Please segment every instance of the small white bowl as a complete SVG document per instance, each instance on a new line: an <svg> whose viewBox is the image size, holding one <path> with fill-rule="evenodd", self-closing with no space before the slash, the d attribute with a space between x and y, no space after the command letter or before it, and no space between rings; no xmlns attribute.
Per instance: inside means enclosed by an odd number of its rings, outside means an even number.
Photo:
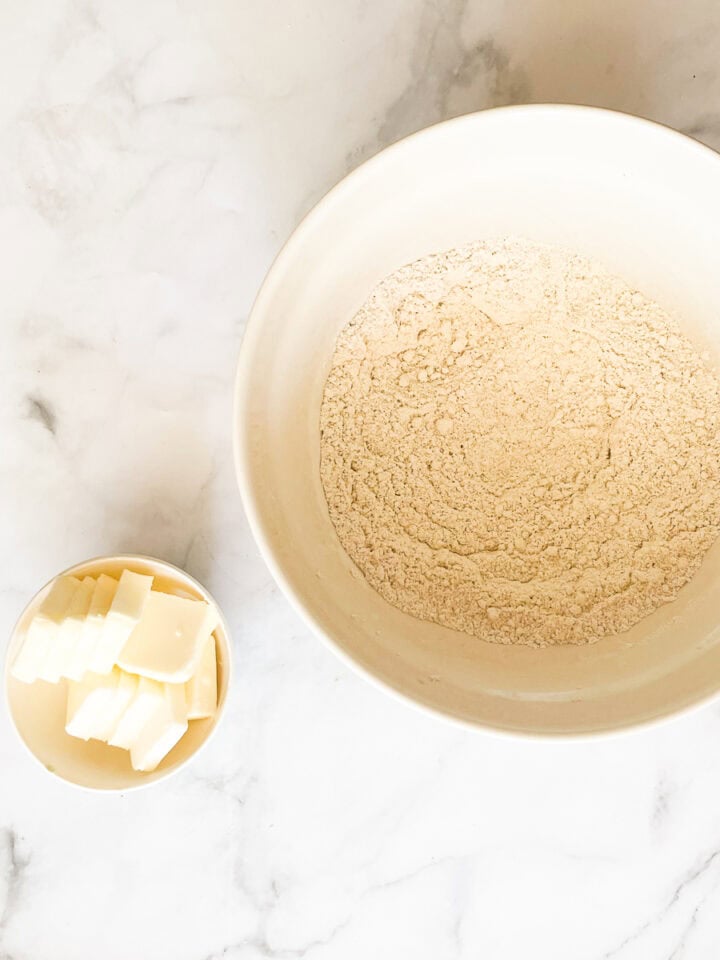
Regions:
<svg viewBox="0 0 720 960"><path fill-rule="evenodd" d="M67 694L66 681L55 684L38 681L32 684L21 683L11 675L10 668L28 625L55 579L47 584L34 596L21 615L12 634L5 661L5 689L11 719L20 738L29 751L48 771L73 784L94 790L125 791L158 782L183 767L211 737L223 714L231 678L231 654L228 627L219 608L207 590L188 574L169 563L150 557L127 555L95 558L76 565L57 575L98 576L103 573L117 577L125 569L155 577L154 586L164 591L203 600L215 606L219 615L219 624L215 631L218 672L218 709L212 718L192 721L186 733L154 771L145 773L133 770L127 751L94 740L84 741L66 734L64 729Z"/></svg>
<svg viewBox="0 0 720 960"><path fill-rule="evenodd" d="M568 247L600 261L690 324L699 340L720 357L720 156L676 131L633 117L593 108L547 105L503 108L458 118L420 132L377 155L336 186L303 221L277 258L260 291L246 329L236 380L235 449L239 484L253 533L275 578L311 626L362 673L413 702L472 725L527 734L581 734L625 728L671 714L716 694L720 686L720 543L713 546L697 574L676 599L625 633L588 646L539 649L491 644L402 614L371 589L342 549L328 514L319 476L319 409L337 334L384 276L419 257L477 240L512 235Z"/></svg>

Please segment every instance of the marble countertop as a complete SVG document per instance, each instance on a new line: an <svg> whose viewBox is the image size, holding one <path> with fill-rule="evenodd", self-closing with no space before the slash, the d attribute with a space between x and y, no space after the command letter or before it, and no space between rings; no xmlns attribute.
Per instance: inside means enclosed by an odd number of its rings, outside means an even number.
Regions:
<svg viewBox="0 0 720 960"><path fill-rule="evenodd" d="M128 551L161 556L188 569L215 593L233 625L237 675L226 722L198 762L166 783L137 794L102 796L76 791L49 776L21 751L3 711L0 721L0 959L5 960L293 960L411 960L547 958L551 960L674 960L718 956L720 939L720 704L643 733L580 743L525 742L462 731L397 703L351 673L305 629L273 583L249 535L236 487L231 456L231 386L243 322L273 254L305 211L347 171L398 137L439 119L500 103L561 100L610 106L662 120L720 148L720 6L712 0L575 0L446 0L276 0L9 0L0 9L0 210L2 351L0 489L3 565L0 611L4 636L31 593L58 570L94 554Z"/></svg>

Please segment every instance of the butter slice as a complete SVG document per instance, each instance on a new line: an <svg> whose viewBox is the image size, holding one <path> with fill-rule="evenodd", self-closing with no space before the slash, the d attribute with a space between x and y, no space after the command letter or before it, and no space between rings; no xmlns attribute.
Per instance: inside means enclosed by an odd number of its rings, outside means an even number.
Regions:
<svg viewBox="0 0 720 960"><path fill-rule="evenodd" d="M217 672L215 635L211 635L205 643L199 665L195 673L185 685L188 708L188 719L199 719L213 716L217 706Z"/></svg>
<svg viewBox="0 0 720 960"><path fill-rule="evenodd" d="M133 630L140 620L151 592L153 577L124 570L120 578L112 603L105 619L99 640L89 668L94 672L107 673L111 671L128 639Z"/></svg>
<svg viewBox="0 0 720 960"><path fill-rule="evenodd" d="M61 677L72 676L76 648L82 631L95 585L95 579L89 576L84 578L74 593L57 633L50 645L44 666L41 672L41 678L54 683L58 682ZM75 673L74 679L80 679Z"/></svg>
<svg viewBox="0 0 720 960"><path fill-rule="evenodd" d="M161 712L163 706L164 692L162 684L144 677L140 676L134 697L118 721L115 728L109 736L108 741L112 746L116 746L128 750L133 746L155 715Z"/></svg>
<svg viewBox="0 0 720 960"><path fill-rule="evenodd" d="M130 748L131 762L135 770L148 772L154 770L185 733L188 727L187 716L187 709L184 686L176 684L162 684L163 694L162 705L154 714Z"/></svg>
<svg viewBox="0 0 720 960"><path fill-rule="evenodd" d="M108 724L108 718L114 714L122 676L121 671L116 668L109 673L101 675L89 672L80 682L72 681L68 684L68 695L65 731L72 736L85 740L91 739L104 739L104 734Z"/></svg>
<svg viewBox="0 0 720 960"><path fill-rule="evenodd" d="M105 574L101 574L97 579L82 630L76 646L73 660L68 669L68 675L75 679L81 679L90 668L100 637L105 618L109 610L118 585L117 580Z"/></svg>
<svg viewBox="0 0 720 960"><path fill-rule="evenodd" d="M64 576L56 579L29 626L21 647L11 669L12 676L25 683L32 683L38 678L43 667L51 644L55 638L75 592L80 586L80 580L71 576Z"/></svg>
<svg viewBox="0 0 720 960"><path fill-rule="evenodd" d="M183 684L190 679L198 668L206 642L218 623L217 611L205 602L154 591L150 595L139 622L133 631L118 658L119 665L125 670L158 680L175 684Z"/></svg>

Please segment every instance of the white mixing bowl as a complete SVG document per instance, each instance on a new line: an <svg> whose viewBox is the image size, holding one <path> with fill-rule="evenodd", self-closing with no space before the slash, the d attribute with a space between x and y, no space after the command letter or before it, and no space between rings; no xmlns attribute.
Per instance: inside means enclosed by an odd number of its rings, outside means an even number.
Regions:
<svg viewBox="0 0 720 960"><path fill-rule="evenodd" d="M387 688L445 715L483 727L533 734L576 734L630 727L681 710L716 693L720 685L720 544L716 544L682 595L625 633L588 646L539 649L493 645L399 612L369 587L341 547L329 518L319 477L319 407L337 333L383 277L415 258L475 240L511 235L563 245L600 261L686 321L693 335L720 356L720 155L665 127L625 115L589 108L550 105L503 108L455 119L423 131L378 154L335 187L301 224L278 257L261 290L247 326L237 377L235 438L238 477L249 519L261 550L276 579L310 625L352 664Z"/></svg>

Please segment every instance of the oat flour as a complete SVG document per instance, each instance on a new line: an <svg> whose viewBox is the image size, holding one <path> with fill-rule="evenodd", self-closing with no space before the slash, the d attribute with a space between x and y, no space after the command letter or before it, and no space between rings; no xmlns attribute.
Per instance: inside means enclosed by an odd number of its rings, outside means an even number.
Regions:
<svg viewBox="0 0 720 960"><path fill-rule="evenodd" d="M518 241L481 243L421 259L386 278L340 334L325 388L321 414L321 475L330 514L342 545L372 586L391 603L410 614L495 642L539 645L588 642L624 630L667 601L690 579L720 529L720 383L673 320L656 304L595 264L561 250Z"/></svg>

